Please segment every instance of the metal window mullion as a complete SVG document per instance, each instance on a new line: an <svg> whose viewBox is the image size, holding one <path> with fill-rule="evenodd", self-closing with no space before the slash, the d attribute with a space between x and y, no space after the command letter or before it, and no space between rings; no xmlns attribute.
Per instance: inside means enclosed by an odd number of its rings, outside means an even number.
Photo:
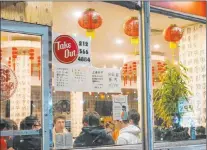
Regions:
<svg viewBox="0 0 207 150"><path fill-rule="evenodd" d="M151 63L150 44L150 2L148 1L142 1L141 3L140 22L140 49L140 76L141 88L140 86L141 92L141 103L142 115L141 113L142 119L142 149L145 150L153 150L153 139L152 112L152 108L151 85L152 87L151 78Z"/></svg>

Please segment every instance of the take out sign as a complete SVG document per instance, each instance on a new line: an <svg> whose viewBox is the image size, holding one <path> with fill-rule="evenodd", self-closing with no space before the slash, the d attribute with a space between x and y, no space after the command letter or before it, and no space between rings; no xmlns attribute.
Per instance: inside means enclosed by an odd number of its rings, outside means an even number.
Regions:
<svg viewBox="0 0 207 150"><path fill-rule="evenodd" d="M85 37L72 37L68 35L58 35L53 38L53 62L56 64L68 65L69 64L77 64L79 63L87 65L90 64L91 61L90 56L90 39Z"/></svg>

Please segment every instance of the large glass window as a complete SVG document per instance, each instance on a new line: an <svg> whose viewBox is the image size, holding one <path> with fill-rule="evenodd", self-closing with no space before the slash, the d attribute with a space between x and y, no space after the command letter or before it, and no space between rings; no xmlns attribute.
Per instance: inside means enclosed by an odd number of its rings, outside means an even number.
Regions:
<svg viewBox="0 0 207 150"><path fill-rule="evenodd" d="M4 32L1 31L1 47L0 51L1 61L0 75L1 87L0 110L0 121L1 141L7 141L7 148L21 149L30 148L41 148L41 135L38 135L41 127L42 104L41 91L41 37L37 36L16 33ZM27 138L32 145L25 142ZM24 130L29 130L29 132L24 132ZM3 149L5 147L0 147Z"/></svg>
<svg viewBox="0 0 207 150"><path fill-rule="evenodd" d="M54 146L57 147L61 145L57 139L59 139L59 133L69 132L73 136L73 147L87 147L94 146L136 144L141 142L140 116L137 114L141 112L139 95L139 51L138 46L139 42L138 33L138 11L110 3L102 2L54 2L53 5L53 35L69 35L75 39L79 47L79 53L83 54L88 51L91 53L90 61L89 65L85 65L83 69L96 69L101 72L103 71L111 70L113 75L121 79L118 83L120 86L120 91L110 91L110 89L100 90L96 88L92 91L89 82L90 79L87 78L87 84L80 84L78 88L81 89L86 86L85 90L72 90L78 87L70 87L74 83L69 76L68 88L66 89L60 86L65 86L66 82L57 84L57 74L56 69L65 64L57 65L53 60L53 65L54 71L53 75L54 81L53 102L54 112L54 125L53 134ZM99 125L91 123L85 116L94 111L98 114L100 123ZM133 126L130 126L131 122L127 117L130 110L134 113L136 117ZM86 49L80 47L85 43L83 43L77 39L84 38L89 42L90 47ZM65 124L67 131L61 130L61 125L57 122L61 120L66 120ZM82 61L82 64L78 65L70 65L64 67L66 68L77 68L84 64L87 61ZM108 78L103 84L108 84L112 79ZM96 26L101 26L93 30L86 29L95 27ZM96 21L90 22L90 17L91 17ZM127 137L128 142L125 141L125 133ZM53 41L58 43L57 39L54 38ZM89 118L97 116L93 114ZM83 20L79 19L84 15ZM59 59L56 54L55 59ZM76 58L81 61L82 58ZM126 131L120 131L125 128ZM95 76L92 80L96 80ZM105 134L102 138L101 134ZM59 86L56 91L56 86ZM122 138L118 138L120 135Z"/></svg>
<svg viewBox="0 0 207 150"><path fill-rule="evenodd" d="M206 138L205 132L206 122L206 49L206 26L203 24L181 19L153 13L151 13L151 48L152 54L156 52L162 54L164 58L156 61L152 59L152 69L153 91L154 117L154 125L155 141L176 141L193 139L191 140ZM159 23L162 19L162 24Z"/></svg>

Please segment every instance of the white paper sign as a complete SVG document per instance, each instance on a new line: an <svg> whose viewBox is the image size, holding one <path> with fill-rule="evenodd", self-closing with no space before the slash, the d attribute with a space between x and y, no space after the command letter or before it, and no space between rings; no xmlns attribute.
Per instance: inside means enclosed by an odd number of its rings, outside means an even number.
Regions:
<svg viewBox="0 0 207 150"><path fill-rule="evenodd" d="M113 105L113 120L126 120L128 116L128 104L127 95L112 95Z"/></svg>
<svg viewBox="0 0 207 150"><path fill-rule="evenodd" d="M100 92L117 93L121 93L121 79L120 70L118 69L109 69L107 68L101 69L90 67L75 66L67 67L57 67L56 65L54 72L55 87L55 91L64 91L85 92Z"/></svg>
<svg viewBox="0 0 207 150"><path fill-rule="evenodd" d="M54 65L56 66L58 66L56 65L65 67L69 65L75 65L90 66L91 64L91 42L90 38L84 37L76 37L67 35L63 35L55 33L53 33L53 43L52 60Z"/></svg>

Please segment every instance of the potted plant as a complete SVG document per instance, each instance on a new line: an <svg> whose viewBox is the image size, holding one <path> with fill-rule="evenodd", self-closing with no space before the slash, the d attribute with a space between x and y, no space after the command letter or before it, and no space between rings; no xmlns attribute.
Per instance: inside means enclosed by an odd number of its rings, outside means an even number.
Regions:
<svg viewBox="0 0 207 150"><path fill-rule="evenodd" d="M179 117L175 120L175 116L179 116L178 110L178 102L181 97L187 99L191 94L187 86L188 77L186 76L187 68L182 65L181 63L177 64L176 65L169 62L167 62L166 65L165 72L159 75L162 83L160 88L155 90L154 89L153 99L154 113L156 118L161 118L163 122L162 121L162 125L168 127L168 128L173 126L175 128L169 129L171 130L169 134L170 135L181 136L181 138L186 139L188 136L187 131L189 131L185 128L181 128L177 125L179 121ZM179 135L179 132L182 133L183 136ZM175 136L172 140L176 140Z"/></svg>

